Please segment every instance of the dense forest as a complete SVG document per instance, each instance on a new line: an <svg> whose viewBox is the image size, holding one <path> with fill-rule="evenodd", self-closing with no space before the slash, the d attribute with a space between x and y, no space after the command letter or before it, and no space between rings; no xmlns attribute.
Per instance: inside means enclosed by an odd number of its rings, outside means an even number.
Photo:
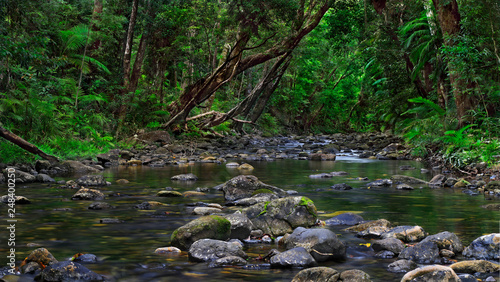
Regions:
<svg viewBox="0 0 500 282"><path fill-rule="evenodd" d="M126 144L121 140L143 131L166 130L179 137L191 137L251 133L272 136L283 134L327 134L338 132L390 131L403 137L413 148L413 155L423 157L439 151L449 163L461 168L471 162L484 161L492 165L500 149L500 7L499 1L431 0L273 0L269 1L179 0L47 0L2 0L0 5L0 126L38 146L44 151L65 158L90 155ZM0 162L30 160L34 158L3 139L0 143Z"/></svg>

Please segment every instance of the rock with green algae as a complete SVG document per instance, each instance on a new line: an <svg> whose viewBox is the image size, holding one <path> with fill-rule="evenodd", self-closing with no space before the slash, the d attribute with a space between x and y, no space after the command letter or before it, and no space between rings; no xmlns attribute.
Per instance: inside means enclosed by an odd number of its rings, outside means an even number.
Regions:
<svg viewBox="0 0 500 282"><path fill-rule="evenodd" d="M185 225L180 227L173 232L171 238L171 245L179 248L182 250L186 250L195 242L201 239L208 239L227 240L231 233L231 225L230 221L220 216L211 215L207 216L201 217L190 222Z"/></svg>
<svg viewBox="0 0 500 282"><path fill-rule="evenodd" d="M267 202L259 203L244 209L242 211L252 222L256 229L260 229L265 233L275 236L279 236L291 232L298 227L309 227L315 225L317 218L317 211L313 202L307 197L296 196L277 199Z"/></svg>

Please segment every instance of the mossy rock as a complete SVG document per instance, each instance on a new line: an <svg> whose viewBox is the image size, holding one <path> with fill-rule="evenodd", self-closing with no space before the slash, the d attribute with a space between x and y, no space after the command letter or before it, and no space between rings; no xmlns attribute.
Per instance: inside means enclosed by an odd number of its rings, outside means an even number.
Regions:
<svg viewBox="0 0 500 282"><path fill-rule="evenodd" d="M171 245L179 248L182 250L186 250L196 241L202 239L210 239L225 240L229 238L231 231L231 224L229 220L220 216L212 215L201 217L190 222L185 225L180 227L174 231L171 237Z"/></svg>
<svg viewBox="0 0 500 282"><path fill-rule="evenodd" d="M257 195L258 194L275 194L274 192L268 189L264 189L266 188L262 189L259 189L253 192L252 195L253 196Z"/></svg>

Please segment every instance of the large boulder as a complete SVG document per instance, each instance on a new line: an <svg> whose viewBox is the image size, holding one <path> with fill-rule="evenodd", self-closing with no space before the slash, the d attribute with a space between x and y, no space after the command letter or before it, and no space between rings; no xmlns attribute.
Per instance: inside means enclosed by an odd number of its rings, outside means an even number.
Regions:
<svg viewBox="0 0 500 282"><path fill-rule="evenodd" d="M287 249L291 249L297 247L303 247L310 252L316 261L320 262L330 260L341 260L345 259L346 253L346 247L337 237L335 233L327 229L308 229L301 227L299 227L294 230L292 234L286 237L284 244Z"/></svg>
<svg viewBox="0 0 500 282"><path fill-rule="evenodd" d="M425 239L421 241L424 242L430 241L436 243L436 244L440 250L447 250L451 251L455 254L461 253L462 252L464 248L461 241L457 236L456 234L446 231L433 235L431 235L425 238Z"/></svg>
<svg viewBox="0 0 500 282"><path fill-rule="evenodd" d="M422 227L418 226L398 226L383 234L381 238L395 238L407 243L416 242L420 241L425 238L427 234Z"/></svg>
<svg viewBox="0 0 500 282"><path fill-rule="evenodd" d="M315 205L310 199L306 197L296 196L277 199L269 202L260 203L244 209L242 211L252 222L255 228L260 229L265 233L275 236L280 236L292 232L294 228L301 227L309 227L315 225L316 222L317 212Z"/></svg>
<svg viewBox="0 0 500 282"><path fill-rule="evenodd" d="M340 273L334 269L329 267L313 267L302 270L294 276L292 282L310 282L314 281L329 282L335 282L339 280Z"/></svg>
<svg viewBox="0 0 500 282"><path fill-rule="evenodd" d="M251 234L250 233L254 228L253 224L249 218L244 214L238 213L233 213L235 214L224 215L223 217L227 219L231 224L231 231L230 238L233 239L238 239L242 240L247 238Z"/></svg>
<svg viewBox="0 0 500 282"><path fill-rule="evenodd" d="M229 180L222 185L222 189L224 196L227 201L234 201L240 199L251 197L255 191L262 189L266 189L280 196L286 196L287 194L284 190L264 183L258 180L258 178L252 175L239 175Z"/></svg>
<svg viewBox="0 0 500 282"><path fill-rule="evenodd" d="M480 273L496 273L500 271L500 266L499 264L484 260L473 260L469 261L463 261L455 263L449 266L457 273L467 273L471 274Z"/></svg>
<svg viewBox="0 0 500 282"><path fill-rule="evenodd" d="M68 261L63 261L47 266L35 280L40 281L103 281L106 279L104 277L90 270L84 266L76 262Z"/></svg>
<svg viewBox="0 0 500 282"><path fill-rule="evenodd" d="M317 266L317 262L314 259L305 248L301 247L298 247L291 249L273 256L270 259L270 263L271 267L279 268L300 267L308 267Z"/></svg>
<svg viewBox="0 0 500 282"><path fill-rule="evenodd" d="M171 245L184 250L188 249L193 243L201 239L210 239L225 240L229 238L231 231L231 223L226 219L222 217L214 215L201 217L190 222L185 225L178 228L171 234Z"/></svg>
<svg viewBox="0 0 500 282"><path fill-rule="evenodd" d="M69 160L61 163L56 166L60 167L60 168L68 173L91 173L98 172L98 169L85 165L82 163L78 161L73 161Z"/></svg>
<svg viewBox="0 0 500 282"><path fill-rule="evenodd" d="M355 225L365 221L364 220L361 216L360 216L356 214L352 213L343 213L327 220L325 220L325 224L328 225Z"/></svg>
<svg viewBox="0 0 500 282"><path fill-rule="evenodd" d="M400 282L415 282L419 281L440 282L459 282L461 281L457 274L449 267L444 266L440 265L431 265L418 268L405 274Z"/></svg>
<svg viewBox="0 0 500 282"><path fill-rule="evenodd" d="M85 175L76 180L76 182L77 184L85 187L92 186L104 186L112 184L108 182L107 182L102 175Z"/></svg>
<svg viewBox="0 0 500 282"><path fill-rule="evenodd" d="M494 260L498 260L500 257L500 233L494 233L485 235L475 239L463 252L464 257L471 257L477 259Z"/></svg>
<svg viewBox="0 0 500 282"><path fill-rule="evenodd" d="M15 182L18 183L31 183L36 181L36 177L35 176L23 171L17 170L19 169L14 169L14 173L13 171ZM10 177L8 176L12 174L11 170L5 169L4 168L3 173L5 179L9 179Z"/></svg>
<svg viewBox="0 0 500 282"><path fill-rule="evenodd" d="M441 263L441 258L439 254L439 249L435 242L429 241L425 242L421 242L413 246L404 249L399 255L399 259L406 259L414 261L418 263L428 264L435 263Z"/></svg>
<svg viewBox="0 0 500 282"><path fill-rule="evenodd" d="M242 245L237 243L211 239L201 239L193 243L189 248L188 256L191 261L199 262L206 261L213 261L222 258L230 256L235 256L240 257L245 259L249 256L242 250Z"/></svg>

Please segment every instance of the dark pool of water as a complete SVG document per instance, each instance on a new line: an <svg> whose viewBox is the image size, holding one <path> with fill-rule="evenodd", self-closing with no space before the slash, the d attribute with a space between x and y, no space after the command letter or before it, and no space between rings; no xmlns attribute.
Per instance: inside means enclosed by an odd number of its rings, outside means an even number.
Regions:
<svg viewBox="0 0 500 282"><path fill-rule="evenodd" d="M59 260L64 260L79 252L93 253L101 259L101 263L86 265L91 269L113 280L134 281L290 281L299 270L223 268L210 269L206 263L189 263L186 253L180 256L159 256L154 254L155 248L168 246L172 231L196 217L186 212L186 204L200 201L224 204L222 193L211 190L206 196L194 198L160 198L153 196L162 188L170 186L181 192L192 190L198 187L214 187L239 174L237 170L227 168L223 165L198 163L180 166L168 166L163 168L137 167L119 167L106 170L103 175L111 182L124 178L132 182L126 185L112 185L102 189L105 194L120 193L121 197L108 197L106 201L117 208L111 210L97 211L86 209L91 202L69 200L75 191L41 184L17 185L17 194L26 196L32 200L32 205L17 205L16 251L18 260L23 260L34 248L31 244L38 244L48 249ZM383 161L360 159L353 157L340 157L334 162L323 162L288 160L269 162L250 162L256 169L251 173L264 182L288 190L295 190L314 201L322 219L326 219L344 211L358 212L367 220L384 218L396 225L420 225L431 234L447 231L456 233L466 245L483 234L498 232L499 214L485 209L480 206L490 203L482 196L469 196L456 189L432 189L427 186L410 191L399 191L394 188L366 188L366 181L357 180L358 177L367 177L371 180L390 177L395 174L403 174L429 180L433 175L420 173L421 164L413 161ZM395 259L375 259L369 249L359 244L370 242L344 232L339 228L331 228L348 247L348 258L345 263L327 262L319 265L332 267L340 271L351 269L360 269L370 274L374 281L399 281L403 275L388 273L385 267ZM265 254L277 245L256 244L247 246L244 250L253 258ZM169 205L157 210L146 211L134 209L135 205L151 200L158 201ZM182 173L195 173L200 179L194 183L180 183L171 181L169 177ZM335 177L331 179L310 179L308 175L333 171L349 171L348 177ZM347 183L355 189L346 191L316 191L321 188L326 189L337 183ZM1 240L0 253L5 254L7 250L7 231L3 228L0 232ZM101 218L115 218L125 221L120 224L100 224ZM416 170L400 171L401 164L414 166ZM6 221L7 207L3 204L0 220ZM1 255L0 264L6 266L6 255ZM249 263L258 264L262 262L251 259Z"/></svg>

